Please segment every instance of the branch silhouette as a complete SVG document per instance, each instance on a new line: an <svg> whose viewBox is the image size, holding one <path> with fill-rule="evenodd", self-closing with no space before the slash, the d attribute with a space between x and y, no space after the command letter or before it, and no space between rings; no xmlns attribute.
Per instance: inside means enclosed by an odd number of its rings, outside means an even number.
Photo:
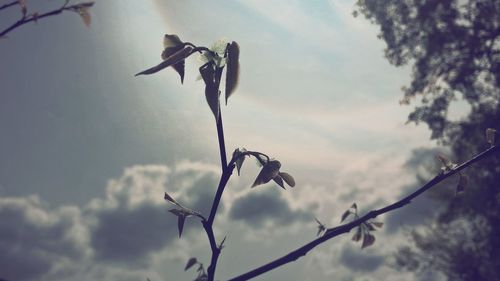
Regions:
<svg viewBox="0 0 500 281"><path fill-rule="evenodd" d="M86 10L94 5L94 2L85 2L72 5L69 5L70 0L65 0L64 4L59 8L42 14L34 13L28 15L26 6L22 4L22 1L15 1L4 5L0 7L0 10L13 6L18 5L22 7L22 13L21 18L10 26L0 32L0 39L6 35L16 29L22 26L31 22L36 22L41 19L49 17L58 15L65 11L70 11L78 13L83 19L85 24L88 25L90 24L90 16Z"/></svg>
<svg viewBox="0 0 500 281"><path fill-rule="evenodd" d="M396 202L380 209L370 211L366 214L358 219L346 224L332 228L327 229L324 235L289 253L264 265L233 278L229 279L229 281L239 281L248 280L263 274L274 269L296 260L305 255L317 246L335 237L348 232L352 229L371 219L375 218L382 214L390 212L403 207L408 204L414 199L445 179L451 177L472 164L492 155L500 151L500 146L492 146L492 147L478 154L469 160L445 173L442 173L436 176L424 185L411 194Z"/></svg>

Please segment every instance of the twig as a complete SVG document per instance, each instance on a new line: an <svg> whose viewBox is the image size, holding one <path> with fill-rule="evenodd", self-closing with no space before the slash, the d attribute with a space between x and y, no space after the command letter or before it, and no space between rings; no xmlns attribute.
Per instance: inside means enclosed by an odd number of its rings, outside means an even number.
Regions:
<svg viewBox="0 0 500 281"><path fill-rule="evenodd" d="M10 3L5 4L1 6L0 5L0 10L1 10L14 6L19 4L19 2L20 1L16 0Z"/></svg>
<svg viewBox="0 0 500 281"><path fill-rule="evenodd" d="M68 6L69 1L65 1L64 5L58 9L41 14L32 14L28 16L24 15L20 19L10 26L4 30L0 32L0 37L4 36L15 29L28 23L35 21L35 22L43 18L44 18L60 14L64 11L76 11L76 9L83 7L90 7L95 3L91 2L79 3L74 5Z"/></svg>
<svg viewBox="0 0 500 281"><path fill-rule="evenodd" d="M331 239L344 233L348 233L352 229L360 225L370 219L372 219L380 215L400 208L410 203L414 199L438 183L462 170L476 162L491 155L500 150L500 146L494 146L475 156L471 159L447 172L438 175L411 194L396 202L380 209L371 211L365 215L349 223L333 228L327 230L324 235L293 251L277 259L257 268L229 280L230 281L239 281L248 280L293 261L305 255L311 250L317 246Z"/></svg>

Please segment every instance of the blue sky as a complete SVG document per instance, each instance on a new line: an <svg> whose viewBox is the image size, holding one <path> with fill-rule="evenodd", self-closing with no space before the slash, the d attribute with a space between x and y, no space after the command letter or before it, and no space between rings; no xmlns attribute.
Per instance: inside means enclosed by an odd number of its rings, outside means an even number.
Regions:
<svg viewBox="0 0 500 281"><path fill-rule="evenodd" d="M132 77L135 73L160 62L163 35L176 33L184 40L207 46L221 38L237 41L241 47L241 84L223 111L228 152L239 146L264 152L281 161L284 169L294 175L298 187L283 192L271 184L250 190L250 186L259 168L246 162L242 177L233 177L223 199L223 209L215 227L219 237L229 237L220 262L220 278L229 277L290 251L293 247L314 238L314 216L332 225L337 224L341 213L355 201L365 210L396 200L413 185L415 172L404 165L414 149L434 146L425 127L404 124L411 107L400 107L401 87L409 81L409 69L391 67L383 57L383 42L376 39L377 28L362 18L353 18L353 1L138 1L117 1L98 1L91 10L92 22L90 28L85 27L76 15L68 13L20 28L0 41L0 156L0 216L18 219L20 226L7 244L0 243L0 249L29 268L16 267L5 258L0 258L10 268L6 277L15 280L146 280L189 280L193 275L181 272L185 261L195 255L208 262L207 244L201 230L194 221L188 224L184 238L176 239L176 222L166 212L169 207L161 197L166 190L194 206L205 210L218 176L218 153L214 121L204 98L202 81L195 81L199 64L195 57L187 60L185 85L181 85L177 74L171 68L150 76ZM398 273L389 267L388 256L395 246L391 241L405 240L400 231L388 233L384 230L373 248L362 251L345 236L330 242L305 258L256 280L368 280L382 278L389 280L412 280L412 276ZM5 26L20 13L16 8L1 12L0 25ZM48 9L55 1L28 2L30 9ZM264 204L260 215L237 208L245 205ZM27 237L34 243L26 244L19 234L31 229ZM48 240L57 238L65 242L58 246ZM30 261L22 261L25 252L32 253ZM0 228L6 234L10 226L5 223ZM20 245L16 251L7 245Z"/></svg>

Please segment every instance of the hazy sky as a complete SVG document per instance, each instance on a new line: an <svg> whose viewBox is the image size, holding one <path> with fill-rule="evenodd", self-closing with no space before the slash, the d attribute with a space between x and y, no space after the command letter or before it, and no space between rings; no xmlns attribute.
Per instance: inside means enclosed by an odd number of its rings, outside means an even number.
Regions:
<svg viewBox="0 0 500 281"><path fill-rule="evenodd" d="M272 184L249 189L259 169L252 161L245 163L242 176L232 178L224 196L216 226L218 239L229 235L218 268L218 278L224 280L282 255L314 238L316 227L313 218L317 217L330 226L338 225L340 214L355 201L364 210L380 207L408 192L414 183L415 167L405 164L409 157L426 158L426 154L413 149L434 146L425 127L404 124L411 107L400 107L401 87L409 81L409 69L391 67L383 57L383 42L377 39L377 28L362 18L353 18L353 1L266 1L262 0L222 1L159 0L153 1L98 1L91 11L93 24L87 29L76 14L67 13L19 28L0 41L0 266L0 276L9 280L141 280L164 281L193 280L194 273L181 271L188 258L194 255L209 265L208 242L198 222L188 222L182 239L178 239L176 220L166 211L171 207L161 198L166 190L188 206L207 212L219 176L217 139L213 117L205 101L203 83L196 80L199 61L194 57L187 60L184 86L171 68L154 75L134 77L136 73L160 62L163 34L178 34L183 40L206 46L221 38L237 41L241 47L241 84L223 111L228 153L239 147L261 151L281 161L283 170L295 176L297 187L284 191ZM417 207L425 202L418 201L410 209L378 220L386 222L386 227L378 234L375 246L361 251L348 235L332 240L298 261L255 280L413 280L412 275L399 273L390 268L390 256L399 241L404 240L403 220L415 224L431 214ZM19 17L19 8L0 11L0 29ZM45 10L58 5L57 1L27 1L29 8Z"/></svg>

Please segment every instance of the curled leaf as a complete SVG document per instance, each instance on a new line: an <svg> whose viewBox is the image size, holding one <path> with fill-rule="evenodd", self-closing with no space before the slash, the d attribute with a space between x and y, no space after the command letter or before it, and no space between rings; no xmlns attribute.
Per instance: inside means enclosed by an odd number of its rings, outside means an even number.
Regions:
<svg viewBox="0 0 500 281"><path fill-rule="evenodd" d="M220 108L219 97L220 93L218 89L214 80L215 76L215 71L213 63L207 63L199 69L201 75L205 83L205 94L207 102L214 116L217 121L219 120L219 114Z"/></svg>
<svg viewBox="0 0 500 281"><path fill-rule="evenodd" d="M366 233L363 238L363 242L361 247L362 249L370 246L374 244L375 240L375 236L369 233Z"/></svg>
<svg viewBox="0 0 500 281"><path fill-rule="evenodd" d="M279 161L275 160L271 160L264 165L253 184L251 187L254 187L258 185L265 184L278 175L281 164Z"/></svg>
<svg viewBox="0 0 500 281"><path fill-rule="evenodd" d="M183 60L193 53L192 52L193 48L189 46L186 47L176 52L167 58L161 63L155 66L143 71L136 74L135 76L143 75L147 75L155 73L169 66L171 66Z"/></svg>
<svg viewBox="0 0 500 281"><path fill-rule="evenodd" d="M290 187L294 187L295 185L295 181L293 177L289 174L285 172L279 172L279 174L282 178Z"/></svg>
<svg viewBox="0 0 500 281"><path fill-rule="evenodd" d="M240 171L243 163L245 159L245 156L239 156L244 152L246 152L246 149L242 148L243 149L237 148L233 153L233 159L236 159L235 162L238 174L239 177L240 175Z"/></svg>
<svg viewBox="0 0 500 281"><path fill-rule="evenodd" d="M496 145L495 144L495 138L496 130L491 128L488 128L486 131L486 139L488 143L492 146Z"/></svg>
<svg viewBox="0 0 500 281"><path fill-rule="evenodd" d="M227 61L226 80L225 87L226 103L227 105L228 98L232 95L236 88L238 84L239 76L239 52L240 54L239 45L234 41L227 47Z"/></svg>
<svg viewBox="0 0 500 281"><path fill-rule="evenodd" d="M186 271L191 268L191 267L197 263L197 259L194 257L193 257L189 259L184 269Z"/></svg>

